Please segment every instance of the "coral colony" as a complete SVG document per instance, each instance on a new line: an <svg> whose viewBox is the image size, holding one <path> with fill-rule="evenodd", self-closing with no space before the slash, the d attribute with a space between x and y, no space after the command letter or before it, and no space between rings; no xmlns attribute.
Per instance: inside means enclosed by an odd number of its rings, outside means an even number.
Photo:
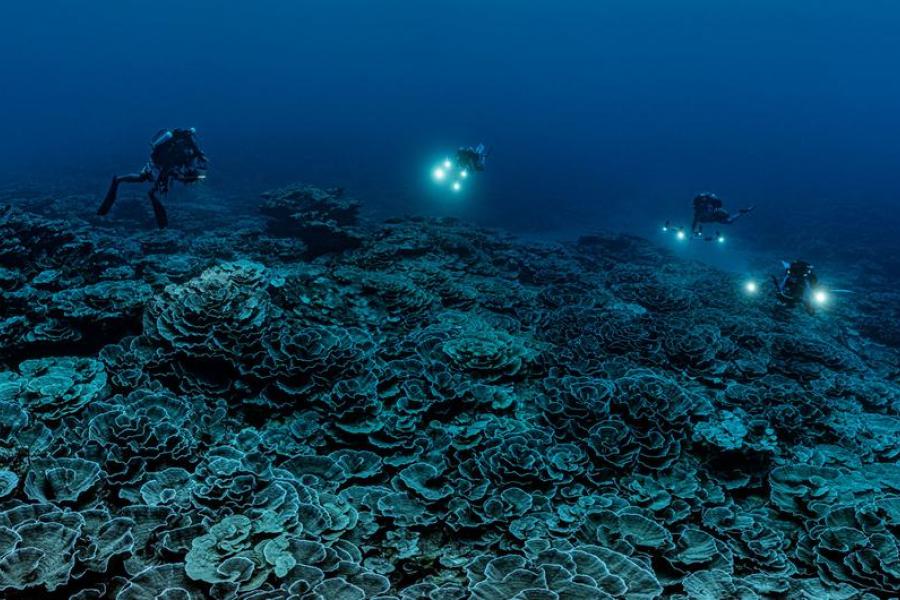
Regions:
<svg viewBox="0 0 900 600"><path fill-rule="evenodd" d="M7 207L0 213L0 595L4 599L227 600L432 600L875 599L900 595L900 431L897 353L839 324L801 315L777 319L775 301L752 283L685 261L634 237L594 235L569 243L532 244L451 220L397 218L378 225L359 222L357 202L337 191L295 186L264 194L260 219L205 223L194 235L99 228Z"/></svg>

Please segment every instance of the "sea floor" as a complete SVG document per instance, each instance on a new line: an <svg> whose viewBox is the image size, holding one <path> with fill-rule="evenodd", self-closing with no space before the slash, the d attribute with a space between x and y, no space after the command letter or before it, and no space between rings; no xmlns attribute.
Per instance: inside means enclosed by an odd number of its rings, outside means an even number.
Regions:
<svg viewBox="0 0 900 600"><path fill-rule="evenodd" d="M634 235L591 234L572 241L534 241L448 219L398 218L375 224L359 217L360 204L337 189L291 186L248 199L239 216L206 197L172 209L173 230L156 231L142 200L123 196L107 221L90 216L96 197L6 190L0 213L0 597L87 600L300 599L344 600L871 599L900 596L900 305L883 280L813 315L780 307L768 293L745 294L742 277L680 256ZM864 278L848 271L841 276L858 285Z"/></svg>

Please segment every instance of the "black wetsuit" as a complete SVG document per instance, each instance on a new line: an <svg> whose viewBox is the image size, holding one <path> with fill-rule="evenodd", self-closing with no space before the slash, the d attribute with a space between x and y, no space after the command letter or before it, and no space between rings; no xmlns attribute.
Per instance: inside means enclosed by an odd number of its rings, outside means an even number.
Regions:
<svg viewBox="0 0 900 600"><path fill-rule="evenodd" d="M98 215L105 215L109 212L117 197L119 183L135 183L154 182L148 194L158 226L163 229L169 222L165 210L159 198L167 194L172 181L180 181L187 184L203 179L207 163L206 156L198 146L193 129L173 129L160 131L151 143L150 159L140 172L126 175L113 177L112 181L103 202L98 210Z"/></svg>

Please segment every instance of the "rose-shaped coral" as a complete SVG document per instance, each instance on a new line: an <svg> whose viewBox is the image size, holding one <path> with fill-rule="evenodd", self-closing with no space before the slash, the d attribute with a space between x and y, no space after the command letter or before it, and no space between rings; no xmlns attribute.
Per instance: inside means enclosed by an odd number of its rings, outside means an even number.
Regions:
<svg viewBox="0 0 900 600"><path fill-rule="evenodd" d="M543 392L541 396L542 418L562 438L579 441L585 437L589 429L598 422L608 419L610 414L610 403L616 388L610 380L599 378L571 376L558 376L553 374L542 381Z"/></svg>
<svg viewBox="0 0 900 600"><path fill-rule="evenodd" d="M247 369L248 375L268 383L270 392L274 397L289 400L302 398L314 391L327 391L338 381L360 375L368 369L372 344L370 336L362 330L332 326L322 326L304 327L289 321L281 327L270 330L262 340L263 353L259 362Z"/></svg>
<svg viewBox="0 0 900 600"><path fill-rule="evenodd" d="M708 408L708 404L695 394L688 391L663 372L644 369L637 369L631 371L616 381L616 392L613 396L613 407L628 420L638 426L644 427L649 424L668 430L682 428L695 413L704 413Z"/></svg>
<svg viewBox="0 0 900 600"><path fill-rule="evenodd" d="M252 361L267 325L272 308L266 288L266 275L262 265L248 262L236 262L214 267L184 284L168 286L163 293L150 302L144 317L145 335L179 355L195 362L199 359L223 361L228 364Z"/></svg>
<svg viewBox="0 0 900 600"><path fill-rule="evenodd" d="M640 455L640 449L629 426L620 420L614 419L609 419L598 423L589 430L585 443L588 451L595 465L604 473L608 470L619 471L627 470L632 468Z"/></svg>
<svg viewBox="0 0 900 600"><path fill-rule="evenodd" d="M489 482L496 486L518 486L526 489L543 490L552 489L553 485L571 478L571 470L565 466L569 459L560 456L561 466L553 466L554 446L550 432L543 429L531 429L526 432L507 435L502 434L487 441L485 447L479 449L476 455L463 462L460 466L460 472L465 478L475 482Z"/></svg>
<svg viewBox="0 0 900 600"><path fill-rule="evenodd" d="M24 361L19 366L19 375L8 373L0 381L3 388L0 394L18 399L23 402L27 409L41 419L54 420L78 412L85 406L103 396L107 381L107 375L103 363L95 360L83 358L49 358Z"/></svg>
<svg viewBox="0 0 900 600"><path fill-rule="evenodd" d="M666 284L649 281L648 282L634 283L619 285L613 288L615 294L625 300L639 304L651 312L664 313L685 312L692 306L693 298L690 293L673 284Z"/></svg>
<svg viewBox="0 0 900 600"><path fill-rule="evenodd" d="M448 313L441 325L427 328L414 335L413 342L424 357L434 361L446 361L456 370L487 381L495 382L523 378L536 357L536 352L526 340L494 327L481 320L463 319L461 315Z"/></svg>
<svg viewBox="0 0 900 600"><path fill-rule="evenodd" d="M671 363L677 367L684 368L693 373L716 374L723 372L727 364L716 358L724 346L720 332L715 326L690 322L677 321L665 328L662 338L662 346Z"/></svg>
<svg viewBox="0 0 900 600"><path fill-rule="evenodd" d="M608 598L627 598L637 600L653 600L662 594L662 587L654 573L645 565L617 552L594 545L573 546L565 543L552 547L535 539L529 556L510 555L493 558L488 556L480 557L467 566L471 597L478 600L526 600L532 598L576 598L588 600L604 600Z"/></svg>

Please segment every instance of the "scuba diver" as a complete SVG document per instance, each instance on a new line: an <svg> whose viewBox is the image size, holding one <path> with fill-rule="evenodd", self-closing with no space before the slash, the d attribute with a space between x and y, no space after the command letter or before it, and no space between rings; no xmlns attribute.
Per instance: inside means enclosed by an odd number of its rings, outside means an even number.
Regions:
<svg viewBox="0 0 900 600"><path fill-rule="evenodd" d="M486 159L488 155L488 151L483 143L479 143L477 147L463 147L458 149L456 155L456 164L461 172L470 170L480 172L485 170Z"/></svg>
<svg viewBox="0 0 900 600"><path fill-rule="evenodd" d="M679 240L695 239L710 242L715 241L721 243L725 241L725 236L718 231L713 235L704 235L702 224L706 223L731 224L741 217L751 212L754 207L742 208L735 214L731 214L723 208L722 200L712 193L702 193L693 198L693 218L689 235L684 226L674 225L668 220L663 227L664 232L673 231Z"/></svg>
<svg viewBox="0 0 900 600"><path fill-rule="evenodd" d="M782 262L785 272L780 280L773 275L772 279L776 293L776 298L785 305L792 307L802 303L809 314L815 314L814 302L823 303L825 296L823 291L816 291L818 280L812 265L799 259L790 263Z"/></svg>
<svg viewBox="0 0 900 600"><path fill-rule="evenodd" d="M472 172L481 172L485 170L486 159L489 152L483 143L479 143L477 147L462 147L457 150L454 161L447 158L432 171L434 181L441 185L448 181L453 192L460 192L463 188L463 181L469 177Z"/></svg>
<svg viewBox="0 0 900 600"><path fill-rule="evenodd" d="M165 229L169 220L159 197L167 194L172 181L179 181L185 184L190 184L204 179L208 163L207 158L197 143L195 128L188 129L167 129L159 131L151 142L150 159L140 172L121 176L114 176L106 195L96 214L103 216L108 214L117 197L119 183L136 183L153 182L148 194L158 226Z"/></svg>
<svg viewBox="0 0 900 600"><path fill-rule="evenodd" d="M744 208L740 209L737 214L733 215L724 210L722 200L712 193L702 193L693 198L693 207L694 213L691 228L691 233L695 235L702 235L702 223L732 224L741 217L751 212L754 207Z"/></svg>

